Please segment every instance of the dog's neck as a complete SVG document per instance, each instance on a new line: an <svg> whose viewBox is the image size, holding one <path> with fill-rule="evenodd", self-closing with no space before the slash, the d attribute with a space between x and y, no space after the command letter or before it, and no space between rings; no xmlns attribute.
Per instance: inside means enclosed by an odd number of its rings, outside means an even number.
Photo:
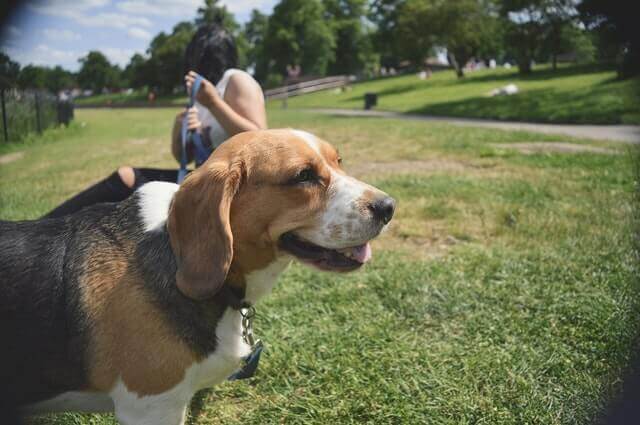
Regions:
<svg viewBox="0 0 640 425"><path fill-rule="evenodd" d="M284 271L291 261L291 257L287 255L274 256L272 260L261 267L257 268L249 269L242 267L234 260L229 273L227 277L226 284L232 287L239 294L244 294L244 301L254 305L265 296L270 293L280 274Z"/></svg>

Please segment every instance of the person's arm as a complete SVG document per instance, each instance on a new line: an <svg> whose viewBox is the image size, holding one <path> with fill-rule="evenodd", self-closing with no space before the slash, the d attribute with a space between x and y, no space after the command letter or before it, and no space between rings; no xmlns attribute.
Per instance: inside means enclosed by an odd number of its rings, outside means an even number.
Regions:
<svg viewBox="0 0 640 425"><path fill-rule="evenodd" d="M182 122L187 111L186 109L176 116L176 117L172 131L172 144L171 148L174 158L180 163L182 152L182 135L181 131L182 127ZM194 106L189 110L188 129L192 130L200 131L201 124L198 118L197 110ZM193 162L193 155L188 148L187 151L187 163Z"/></svg>
<svg viewBox="0 0 640 425"><path fill-rule="evenodd" d="M263 92L255 80L246 74L234 74L229 80L225 94L224 99L220 97L214 86L208 80L203 80L197 98L198 102L206 107L230 136L246 131L267 128L266 115ZM196 75L192 70L185 78L189 90L190 90Z"/></svg>

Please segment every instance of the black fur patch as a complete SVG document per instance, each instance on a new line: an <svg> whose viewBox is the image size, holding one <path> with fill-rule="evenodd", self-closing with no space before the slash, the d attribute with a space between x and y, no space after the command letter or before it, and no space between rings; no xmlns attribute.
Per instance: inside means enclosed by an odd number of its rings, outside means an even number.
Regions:
<svg viewBox="0 0 640 425"><path fill-rule="evenodd" d="M111 246L120 250L133 246L129 266L143 276L144 291L149 295L149 300L159 307L177 334L198 354L206 356L215 350L217 343L215 328L229 304L219 297L204 301L193 301L178 291L175 283L176 261L170 246L169 237L165 227L146 233L139 214L138 193L118 204L99 204L62 218L17 222L0 222L0 343L3 347L0 351L0 407L27 404L50 398L67 391L81 390L87 386L87 371L86 356L91 324L81 303L78 279L84 273L87 260L97 246Z"/></svg>

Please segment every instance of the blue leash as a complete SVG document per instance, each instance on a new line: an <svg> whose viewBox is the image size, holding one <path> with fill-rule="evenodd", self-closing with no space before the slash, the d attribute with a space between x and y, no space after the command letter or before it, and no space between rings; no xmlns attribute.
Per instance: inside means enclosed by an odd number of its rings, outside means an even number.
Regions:
<svg viewBox="0 0 640 425"><path fill-rule="evenodd" d="M182 121L181 134L181 151L180 168L178 174L177 183L180 184L186 176L187 172L187 143L191 140L195 149L195 157L196 167L205 162L210 155L212 151L204 146L201 134L194 130L188 130L188 113L186 113ZM191 93L187 109L189 109L194 106L196 97L204 77L198 75L194 81L191 89Z"/></svg>
<svg viewBox="0 0 640 425"><path fill-rule="evenodd" d="M181 132L181 149L180 168L178 174L177 183L179 184L183 181L187 174L187 144L190 138L195 148L195 157L196 167L205 162L210 155L212 151L203 145L201 134L196 131L188 131L188 113L183 117ZM261 340L251 346L252 352L243 359L243 363L240 369L233 373L228 379L230 381L246 379L253 377L256 372L263 349L263 345ZM198 75L194 81L191 92L187 110L194 106L196 96L202 83L203 77Z"/></svg>

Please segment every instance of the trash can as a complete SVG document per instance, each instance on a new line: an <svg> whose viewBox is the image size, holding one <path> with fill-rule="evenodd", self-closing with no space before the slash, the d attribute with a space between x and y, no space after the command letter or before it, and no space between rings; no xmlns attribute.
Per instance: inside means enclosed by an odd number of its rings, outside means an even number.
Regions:
<svg viewBox="0 0 640 425"><path fill-rule="evenodd" d="M58 123L68 126L70 122L74 116L74 110L73 103L68 100L62 100L58 102L57 107Z"/></svg>
<svg viewBox="0 0 640 425"><path fill-rule="evenodd" d="M364 98L364 103L365 101L364 108L366 110L368 110L377 105L377 94L375 93L365 93Z"/></svg>

